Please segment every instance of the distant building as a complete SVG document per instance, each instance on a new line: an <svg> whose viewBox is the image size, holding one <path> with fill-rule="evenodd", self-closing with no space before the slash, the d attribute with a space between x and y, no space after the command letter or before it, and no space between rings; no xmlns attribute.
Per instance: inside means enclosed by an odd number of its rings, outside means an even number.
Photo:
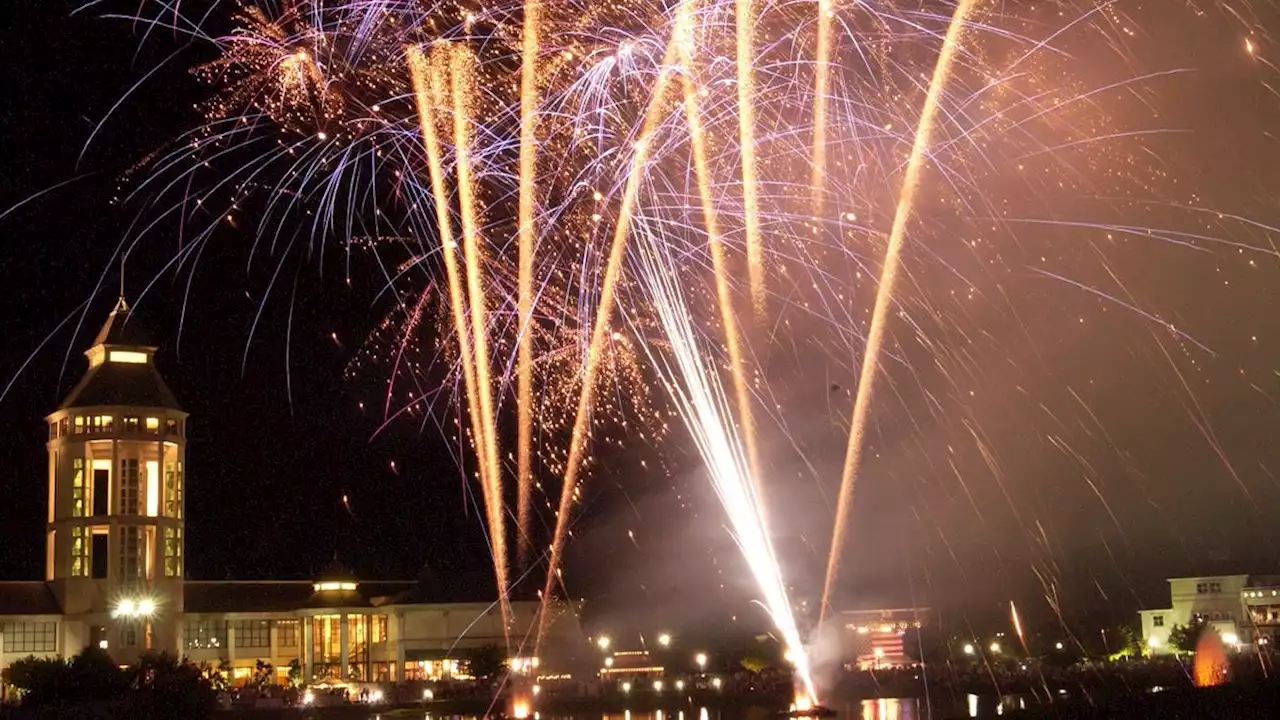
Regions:
<svg viewBox="0 0 1280 720"><path fill-rule="evenodd" d="M1228 646L1242 647L1274 642L1280 630L1280 575L1232 575L1174 578L1169 579L1171 602L1168 608L1140 611L1143 641L1153 653L1173 652L1169 645L1169 634L1175 626L1187 626L1194 622L1205 622L1217 632Z"/></svg>
<svg viewBox="0 0 1280 720"><path fill-rule="evenodd" d="M929 616L928 608L895 608L886 609L844 611L840 613L844 634L844 657L846 662L862 669L907 665L915 662L905 645L907 630L921 628Z"/></svg>
<svg viewBox="0 0 1280 720"><path fill-rule="evenodd" d="M337 562L313 581L192 581L185 579L185 466L188 418L154 365L156 347L145 337L122 298L86 353L89 370L47 420L49 465L46 568L44 581L0 583L0 671L26 655L71 657L90 645L107 649L116 660L128 664L148 649L169 651L226 669L234 680L248 680L258 660L273 664L281 678L296 661L304 681L338 680L399 681L456 676L467 650L489 644L504 645L504 631L497 604L480 589L458 596L412 582L360 582ZM586 645L573 612L558 611L548 636L548 646ZM511 638L525 638L535 620L539 602L512 602ZM533 658L511 658L514 667L534 667Z"/></svg>

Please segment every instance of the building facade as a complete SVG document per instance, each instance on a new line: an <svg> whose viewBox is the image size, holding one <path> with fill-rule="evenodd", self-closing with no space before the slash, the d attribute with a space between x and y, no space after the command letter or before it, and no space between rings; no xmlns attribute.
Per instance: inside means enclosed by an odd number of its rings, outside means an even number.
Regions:
<svg viewBox="0 0 1280 720"><path fill-rule="evenodd" d="M361 582L336 562L314 581L191 581L185 579L185 467L188 417L155 367L156 348L132 319L122 298L85 354L90 367L53 414L48 415L48 493L45 580L0 583L0 670L29 655L69 657L92 645L105 649L120 663L131 663L147 650L168 651L225 670L233 679L248 680L260 662L272 665L282 681L293 665L303 681L396 681L436 679L461 675L468 650L529 635L541 603L513 601L511 626L505 628L496 602L471 592L447 594L418 582ZM561 605L550 625L544 647L569 649L586 644L573 611ZM534 667L533 658L511 658L514 667Z"/></svg>
<svg viewBox="0 0 1280 720"><path fill-rule="evenodd" d="M1214 576L1169 578L1171 603L1167 608L1140 611L1143 640L1150 651L1157 654L1173 652L1177 649L1170 646L1170 634L1174 627L1203 622L1214 629L1228 647L1242 648L1273 643L1280 632L1280 576L1239 574Z"/></svg>

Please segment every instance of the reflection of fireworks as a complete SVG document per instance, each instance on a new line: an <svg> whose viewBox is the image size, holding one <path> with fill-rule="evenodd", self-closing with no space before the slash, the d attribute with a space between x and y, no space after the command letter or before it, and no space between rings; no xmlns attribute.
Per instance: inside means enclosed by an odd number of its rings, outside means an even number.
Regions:
<svg viewBox="0 0 1280 720"><path fill-rule="evenodd" d="M214 39L164 1L150 20L213 42L223 55L197 72L219 90L203 124L173 150L155 155L136 194L150 194L196 231L184 252L195 255L223 217L249 214L264 245L291 247L337 237L382 262L391 311L353 370L377 361L390 377L386 416L467 407L459 432L468 435L497 501L508 460L525 481L524 441L535 442L545 469L563 476L554 546L561 542L591 440L655 438L670 417L652 403L639 356L689 351L686 340L655 348L650 340L671 331L654 299L652 277L636 283L629 237L660 238L699 348L721 349L733 379L739 427L717 420L756 466L754 427L787 429L796 411L763 375L767 352L823 355L834 366L869 334L846 476L856 472L876 362L906 374L889 398L915 385L925 398L910 422L932 421L959 446L974 448L1000 484L1002 469L961 388L990 376L973 346L996 341L969 330L983 299L1026 329L1007 285L1013 275L1058 279L1120 309L1138 306L1106 256L1125 238L1256 252L1257 247L1195 229L1147 228L1114 217L1132 198L1160 195L1163 171L1142 160L1163 127L1117 121L1133 103L1146 124L1153 93L1175 70L1127 74L1132 22L1114 3L1100 3L1073 16L1060 4L857 2L537 2L533 20L518 0L484 4L375 0L264 2L244 6L234 32ZM418 109L425 67L415 88L405 54L448 48L475 59L468 82ZM1051 241L1062 228L1100 238L1089 247L1106 271L1100 282L1083 282L1050 266L1064 254ZM870 331L864 306L885 255L880 235L892 228L890 269L901 267L901 293L885 283ZM969 36L950 62L937 62L954 14L972 7ZM520 419L518 457L507 454L501 401L515 394ZM1166 358L1165 337L1189 339L1158 314L1139 310ZM908 202L928 161L930 193L921 192L908 238L910 205L897 191L905 165ZM435 150L423 146L419 112L440 118ZM739 324L734 306L750 296L765 322ZM1192 401L1203 436L1222 455L1208 421ZM841 494L840 531L853 501L851 479ZM1072 391L1085 422L1096 422L1089 405ZM1042 436L1064 448L1056 427ZM1084 65L1080 57L1126 60ZM904 330L896 343L886 325Z"/></svg>

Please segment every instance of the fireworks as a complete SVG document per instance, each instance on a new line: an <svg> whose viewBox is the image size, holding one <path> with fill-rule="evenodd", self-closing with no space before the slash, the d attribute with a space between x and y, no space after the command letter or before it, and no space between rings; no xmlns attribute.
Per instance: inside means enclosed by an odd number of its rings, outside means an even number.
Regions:
<svg viewBox="0 0 1280 720"><path fill-rule="evenodd" d="M1222 240L1199 230L1160 229L1060 212L1053 199L1072 191L1090 199L1153 191L1163 179L1138 142L1160 136L1163 126L1119 124L1104 99L1140 97L1143 86L1173 78L1176 67L1119 77L1087 72L1060 46L1067 34L1124 56L1132 22L1111 2L1073 13L1057 3L1021 10L970 0L937 3L711 0L658 3L533 0L474 4L425 0L266 1L242 5L228 34L208 38L196 21L166 21L214 44L221 56L195 70L215 91L200 127L150 159L133 195L187 221L196 248L228 214L256 218L255 237L269 247L286 236L320 244L334 239L382 264L391 311L351 369L378 365L386 375L385 418L454 409L482 492L500 588L507 584L507 476L515 476L515 545L523 562L535 537L534 494L553 473L561 482L548 493L554 514L544 597L550 597L594 447L660 442L677 415L691 435L774 620L792 649L802 648L769 535L763 479L772 473L764 439L780 438L808 455L791 427L818 414L784 396L814 385L813 364L857 383L852 416L823 418L847 438L822 610L834 595L858 477L871 439L872 389L900 372L893 396L918 388L924 400L903 425L928 422L976 449L998 483L1004 474L966 400L990 371L973 359L975 305L987 298L1023 324L1003 285L1015 269L1112 300L1113 294L1046 268L1059 249L1025 251L1018 227L1078 230L1196 245ZM1165 331L1166 322L1137 306L1126 289L1114 304ZM779 354L796 360L790 386L777 369ZM720 371L731 376L733 413L722 395ZM168 19L174 4L156 2L153 9ZM1260 246L1232 241L1231 248L1255 253ZM738 307L756 311L743 323Z"/></svg>

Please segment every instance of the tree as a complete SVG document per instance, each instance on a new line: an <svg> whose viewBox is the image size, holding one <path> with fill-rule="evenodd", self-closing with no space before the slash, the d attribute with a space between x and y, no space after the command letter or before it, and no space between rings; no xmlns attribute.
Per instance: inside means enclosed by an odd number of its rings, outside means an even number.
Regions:
<svg viewBox="0 0 1280 720"><path fill-rule="evenodd" d="M131 692L128 697L129 717L179 720L196 719L210 716L216 707L216 691L199 667L166 653L146 653L130 671L133 679Z"/></svg>
<svg viewBox="0 0 1280 720"><path fill-rule="evenodd" d="M1175 625L1169 632L1169 645L1180 653L1194 653L1201 636L1207 627L1205 623L1193 620L1190 625Z"/></svg>
<svg viewBox="0 0 1280 720"><path fill-rule="evenodd" d="M256 661L253 675L250 681L250 685L255 688L260 688L274 684L275 678L275 670L272 664L259 659Z"/></svg>
<svg viewBox="0 0 1280 720"><path fill-rule="evenodd" d="M29 657L14 663L10 669L10 682L21 691L23 704L35 707L48 704L73 705L83 703L110 701L118 698L128 689L128 678L103 650L91 646L67 662L59 660Z"/></svg>
<svg viewBox="0 0 1280 720"><path fill-rule="evenodd" d="M498 646L493 644L489 644L471 650L468 654L467 661L470 675L479 679L490 679L499 675L505 671L506 665L506 659L504 654Z"/></svg>
<svg viewBox="0 0 1280 720"><path fill-rule="evenodd" d="M9 683L20 691L23 704L37 706L56 700L66 691L70 673L67 664L60 660L29 656L12 663L9 669Z"/></svg>
<svg viewBox="0 0 1280 720"><path fill-rule="evenodd" d="M303 684L302 669L298 659L290 660L287 678L288 686L295 688L299 687Z"/></svg>

